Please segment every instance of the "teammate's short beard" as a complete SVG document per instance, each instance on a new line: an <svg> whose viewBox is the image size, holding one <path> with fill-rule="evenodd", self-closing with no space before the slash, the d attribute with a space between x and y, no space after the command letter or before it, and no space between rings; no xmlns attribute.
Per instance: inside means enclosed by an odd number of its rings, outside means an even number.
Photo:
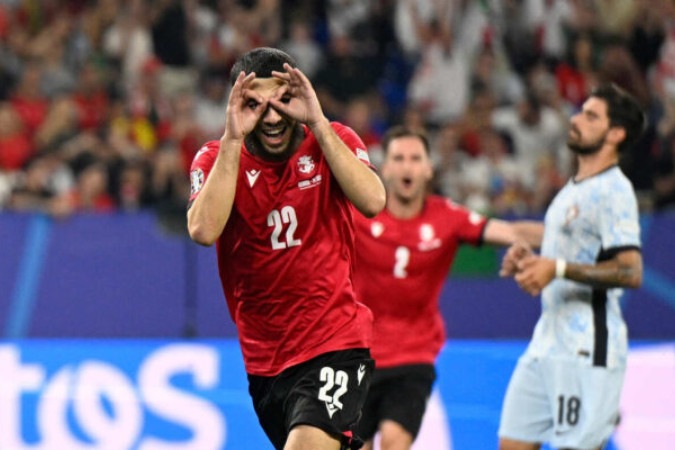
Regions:
<svg viewBox="0 0 675 450"><path fill-rule="evenodd" d="M601 149L605 142L607 136L608 130L595 143L583 144L579 142L573 142L568 139L567 144L568 148L574 153L580 155L589 155L597 153Z"/></svg>

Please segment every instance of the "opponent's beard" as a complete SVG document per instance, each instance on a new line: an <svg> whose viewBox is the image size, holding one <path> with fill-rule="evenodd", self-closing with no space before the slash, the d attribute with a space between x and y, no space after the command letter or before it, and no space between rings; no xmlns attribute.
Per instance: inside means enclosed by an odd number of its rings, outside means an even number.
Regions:
<svg viewBox="0 0 675 450"><path fill-rule="evenodd" d="M597 153L602 147L604 145L607 134L607 132L596 141L597 142L585 144L568 138L567 144L568 148L574 153L580 155L589 155Z"/></svg>

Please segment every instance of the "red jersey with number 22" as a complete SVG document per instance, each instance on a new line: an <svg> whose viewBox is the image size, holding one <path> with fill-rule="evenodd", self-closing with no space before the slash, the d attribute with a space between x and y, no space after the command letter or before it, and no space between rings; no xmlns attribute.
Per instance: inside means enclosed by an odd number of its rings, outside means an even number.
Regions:
<svg viewBox="0 0 675 450"><path fill-rule="evenodd" d="M374 317L373 340L371 352L378 368L384 368L408 364L433 364L445 340L445 328L439 308L439 295L447 277L458 247L461 243L480 244L487 219L482 216L439 196L431 195L426 198L422 213L412 219L396 219L386 209L373 219L357 218L357 251L354 281L358 298L372 310Z"/></svg>
<svg viewBox="0 0 675 450"><path fill-rule="evenodd" d="M327 352L353 348L365 348L370 346L372 316L367 307L356 301L352 280L354 241L353 216L358 215L333 176L314 135L305 127L305 139L295 153L286 162L269 162L253 156L244 146L242 150L233 210L217 245L219 272L230 315L236 323L247 373L262 376L274 376L287 368ZM191 167L192 201L196 198L213 165L219 150L219 141L212 141L205 144L195 157ZM338 123L332 123L338 135L361 160L370 165L364 143L351 129Z"/></svg>

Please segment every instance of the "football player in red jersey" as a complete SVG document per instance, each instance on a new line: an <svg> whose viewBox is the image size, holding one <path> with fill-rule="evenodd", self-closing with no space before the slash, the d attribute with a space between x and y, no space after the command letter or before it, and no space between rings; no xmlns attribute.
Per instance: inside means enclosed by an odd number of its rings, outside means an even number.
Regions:
<svg viewBox="0 0 675 450"><path fill-rule="evenodd" d="M356 297L352 282L354 242L354 215L375 216L384 206L386 195L383 185L369 161L365 146L352 129L326 119L311 83L288 54L273 48L257 48L241 56L231 70L232 85L225 122L225 131L220 141L207 142L195 156L191 169L192 192L188 212L188 231L194 241L205 246L216 244L219 272L230 315L236 323L255 411L266 434L277 450L311 450L360 448L359 439L353 434L368 388L373 365L369 350L373 315Z"/></svg>
<svg viewBox="0 0 675 450"><path fill-rule="evenodd" d="M381 172L387 191L386 209L372 219L357 218L357 249L354 281L358 297L372 310L374 317L372 355L376 362L376 367L358 431L361 437L369 440L364 448L371 449L373 436L380 431L382 450L409 450L418 433L435 378L435 360L445 340L445 329L438 302L440 293L460 244L478 245L484 242L499 245L506 245L523 238L536 247L541 240L541 227L532 221L510 222L484 217L440 196L428 194L428 187L432 174L428 140L424 131L398 126L389 130L383 138L382 145L385 154Z"/></svg>

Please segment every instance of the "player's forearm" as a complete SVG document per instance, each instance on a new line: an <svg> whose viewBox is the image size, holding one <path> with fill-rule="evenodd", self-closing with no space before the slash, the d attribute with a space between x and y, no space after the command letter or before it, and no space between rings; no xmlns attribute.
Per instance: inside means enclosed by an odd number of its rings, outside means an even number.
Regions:
<svg viewBox="0 0 675 450"><path fill-rule="evenodd" d="M345 194L358 210L367 217L373 217L385 207L386 195L384 187L378 176L367 166L356 157L339 137L331 126L327 119L312 129L323 152L334 176Z"/></svg>
<svg viewBox="0 0 675 450"><path fill-rule="evenodd" d="M571 263L567 263L564 275L568 279L593 286L599 288L611 288L616 287L635 288L639 287L642 281L642 265L641 260L633 263L613 259L609 261L603 262L593 265L587 265Z"/></svg>
<svg viewBox="0 0 675 450"><path fill-rule="evenodd" d="M516 239L526 242L533 248L540 248L543 240L544 230L544 223L537 221L518 221L513 223L513 228L516 235Z"/></svg>
<svg viewBox="0 0 675 450"><path fill-rule="evenodd" d="M241 141L228 141L222 140L220 150L210 174L201 191L188 211L187 217L189 234L192 240L202 245L211 246L222 233L231 213L236 189L236 182L239 168Z"/></svg>
<svg viewBox="0 0 675 450"><path fill-rule="evenodd" d="M511 222L499 219L490 219L487 224L485 229L483 238L485 243L496 245L510 245L516 242L522 242L526 243L533 248L540 248L543 235L543 224L539 222L529 221L525 221Z"/></svg>

